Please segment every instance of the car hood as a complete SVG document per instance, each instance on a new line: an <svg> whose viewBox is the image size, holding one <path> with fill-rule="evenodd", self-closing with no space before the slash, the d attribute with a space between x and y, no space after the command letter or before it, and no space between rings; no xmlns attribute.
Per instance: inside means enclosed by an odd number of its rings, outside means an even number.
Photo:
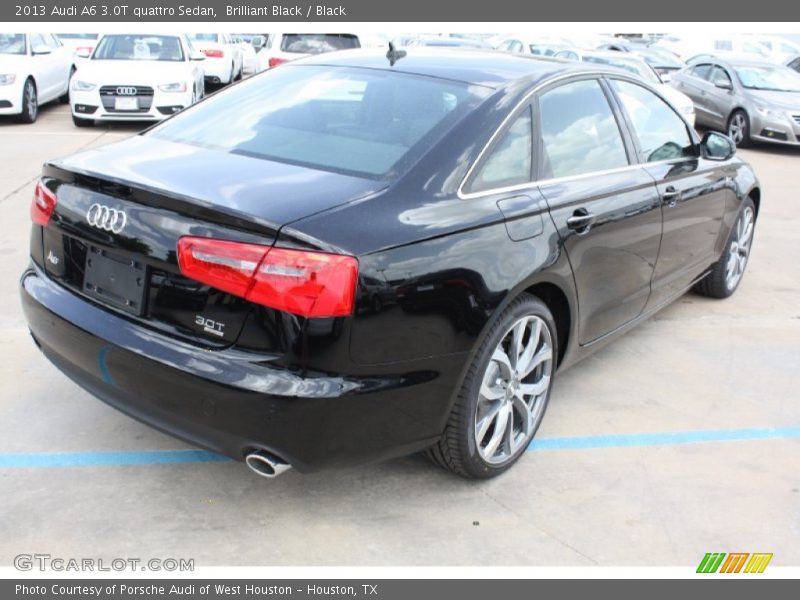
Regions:
<svg viewBox="0 0 800 600"><path fill-rule="evenodd" d="M800 115L800 92L783 92L756 90L747 90L749 95L760 104L768 108L773 108L791 111Z"/></svg>
<svg viewBox="0 0 800 600"><path fill-rule="evenodd" d="M368 179L251 157L159 139L152 135L141 135L119 142L50 162L55 167L158 193L273 225L277 227L377 192L386 187L386 181Z"/></svg>
<svg viewBox="0 0 800 600"><path fill-rule="evenodd" d="M78 63L78 69L76 75L80 80L99 85L147 85L151 86L159 84L185 80L189 75L190 71L186 62L145 60L86 60Z"/></svg>

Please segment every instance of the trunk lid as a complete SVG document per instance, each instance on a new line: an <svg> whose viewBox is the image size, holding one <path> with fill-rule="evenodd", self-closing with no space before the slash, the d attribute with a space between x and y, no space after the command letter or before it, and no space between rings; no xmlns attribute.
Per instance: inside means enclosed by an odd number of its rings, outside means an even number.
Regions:
<svg viewBox="0 0 800 600"><path fill-rule="evenodd" d="M44 268L50 277L91 301L113 309L165 333L215 348L234 344L245 326L254 304L183 277L178 266L176 251L178 238L189 235L268 245L274 244L282 225L377 191L384 183L139 136L130 140L48 163L43 174L56 180L57 204L49 225L43 231ZM264 338L263 350L280 350L280 340ZM270 319L281 319L283 315L271 314Z"/></svg>

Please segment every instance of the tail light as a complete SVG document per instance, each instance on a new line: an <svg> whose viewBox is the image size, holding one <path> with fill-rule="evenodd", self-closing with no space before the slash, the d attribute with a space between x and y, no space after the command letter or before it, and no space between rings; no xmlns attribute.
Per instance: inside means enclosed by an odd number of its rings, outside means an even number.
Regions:
<svg viewBox="0 0 800 600"><path fill-rule="evenodd" d="M206 57L211 58L223 58L225 53L221 50L217 49L207 49L202 51L204 53Z"/></svg>
<svg viewBox="0 0 800 600"><path fill-rule="evenodd" d="M271 57L268 62L269 68L274 68L278 66L287 62L287 60L282 58L275 57Z"/></svg>
<svg viewBox="0 0 800 600"><path fill-rule="evenodd" d="M94 47L92 46L79 46L75 48L74 53L77 54L82 53L87 55L91 55L92 51L93 53Z"/></svg>
<svg viewBox="0 0 800 600"><path fill-rule="evenodd" d="M54 211L57 203L57 198L54 192L48 189L40 179L36 185L33 200L31 206L31 218L34 223L43 226L47 226Z"/></svg>
<svg viewBox="0 0 800 600"><path fill-rule="evenodd" d="M358 263L356 257L282 248L274 248L260 245L194 237L183 237L178 242L178 260L181 272L187 277L258 304L305 317L333 317L350 315L353 311L358 273Z"/></svg>

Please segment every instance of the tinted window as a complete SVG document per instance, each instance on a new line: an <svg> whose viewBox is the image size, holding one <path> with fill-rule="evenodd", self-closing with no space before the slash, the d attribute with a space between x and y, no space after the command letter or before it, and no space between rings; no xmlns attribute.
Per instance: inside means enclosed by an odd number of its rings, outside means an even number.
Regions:
<svg viewBox="0 0 800 600"><path fill-rule="evenodd" d="M0 33L0 54L26 54L26 43L25 34L20 34Z"/></svg>
<svg viewBox="0 0 800 600"><path fill-rule="evenodd" d="M456 122L492 90L480 86L383 70L317 66L285 65L210 96L191 110L179 114L152 130L154 136L238 154L372 177L390 177L404 165L416 160Z"/></svg>
<svg viewBox="0 0 800 600"><path fill-rule="evenodd" d="M731 84L731 80L729 75L725 70L718 66L714 66L711 72L710 79L711 82L716 85L721 84Z"/></svg>
<svg viewBox="0 0 800 600"><path fill-rule="evenodd" d="M729 51L733 50L732 40L716 40L714 43L714 47L716 50Z"/></svg>
<svg viewBox="0 0 800 600"><path fill-rule="evenodd" d="M531 178L532 160L532 122L530 108L519 116L514 123L505 133L497 145L495 145L488 158L478 172L470 187L470 191L477 191L529 182Z"/></svg>
<svg viewBox="0 0 800 600"><path fill-rule="evenodd" d="M695 149L684 122L666 102L649 90L639 85L613 79L612 85L632 122L635 134L645 158L649 162L695 156Z"/></svg>
<svg viewBox="0 0 800 600"><path fill-rule="evenodd" d="M594 79L566 84L545 93L540 97L541 132L543 143L543 177L563 177L622 167L629 164L617 122L599 82Z"/></svg>
<svg viewBox="0 0 800 600"><path fill-rule="evenodd" d="M711 64L702 64L696 66L691 69L691 75L700 79L707 80L709 76L711 69Z"/></svg>
<svg viewBox="0 0 800 600"><path fill-rule="evenodd" d="M798 58L791 62L789 66L793 69L797 71L800 71L800 58Z"/></svg>
<svg viewBox="0 0 800 600"><path fill-rule="evenodd" d="M218 34L210 33L187 33L188 38L195 41L204 42L218 42Z"/></svg>
<svg viewBox="0 0 800 600"><path fill-rule="evenodd" d="M498 48L503 51L515 52L519 53L523 51L523 46L521 42L517 40L507 40L501 44Z"/></svg>

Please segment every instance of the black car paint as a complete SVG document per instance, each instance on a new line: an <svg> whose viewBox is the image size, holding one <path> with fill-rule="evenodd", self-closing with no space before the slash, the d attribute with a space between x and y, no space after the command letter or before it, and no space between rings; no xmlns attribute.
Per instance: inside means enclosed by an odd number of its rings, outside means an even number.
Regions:
<svg viewBox="0 0 800 600"><path fill-rule="evenodd" d="M23 304L32 334L46 356L83 387L122 411L184 439L238 459L256 447L267 449L303 471L403 455L426 447L440 436L460 383L481 339L502 309L522 291L533 291L550 303L559 327L560 369L571 365L686 291L718 258L743 198L760 195L751 169L737 157L721 162L701 158L637 166L592 176L536 182L511 191L466 195L460 189L469 169L512 112L524 108L537 88L574 77L603 77L611 74L556 62L464 52L409 55L393 67L428 76L442 76L496 87L496 91L397 180L381 182L178 145L145 135L107 148L48 163L43 171L53 189L59 190L59 204L49 228L32 227L31 266L21 281ZM181 279L171 238L188 234L347 253L358 257L360 281L354 315L346 318L305 319L247 303ZM44 257L59 249L57 233L66 233L90 244L133 250L168 282L167 307L153 298L149 308L171 309L171 323L111 310L66 284ZM98 232L81 221L81 210L96 198L131 211L131 221L159 224L146 232L140 224L124 236ZM235 319L237 334L221 340L198 333L186 318L200 311ZM383 57L351 53L308 59L319 64L388 68ZM568 228L565 221L578 208L588 208L597 218L585 234ZM664 190L671 185L680 191L676 204L665 201ZM623 123L629 153L642 160Z"/></svg>

